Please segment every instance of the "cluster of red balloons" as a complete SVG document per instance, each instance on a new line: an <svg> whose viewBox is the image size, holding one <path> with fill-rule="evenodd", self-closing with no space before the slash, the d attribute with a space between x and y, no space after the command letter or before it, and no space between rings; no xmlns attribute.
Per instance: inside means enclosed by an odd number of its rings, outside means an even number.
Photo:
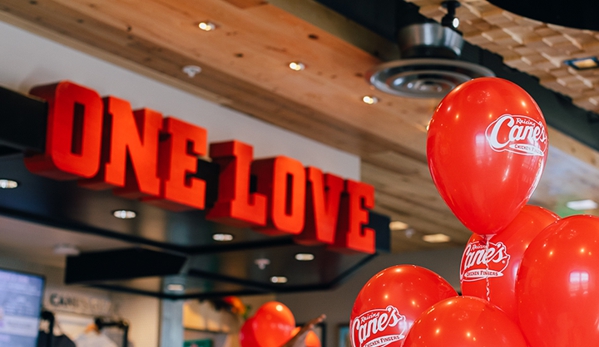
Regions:
<svg viewBox="0 0 599 347"><path fill-rule="evenodd" d="M527 204L539 181L547 159L548 141L546 123L538 106L529 94L514 83L498 78L478 78L460 85L444 98L435 111L428 130L427 157L432 178L441 196L456 216L473 234L466 246L461 260L460 277L462 295L458 295L444 279L426 269L410 265L400 265L386 269L372 277L360 292L354 304L351 316L350 335L353 347L416 347L465 346L582 347L599 345L599 217L580 215L563 218L544 208Z"/></svg>
<svg viewBox="0 0 599 347"><path fill-rule="evenodd" d="M294 315L288 307L280 302L271 301L264 304L257 310L255 314L245 321L240 330L240 341L241 347L281 347L300 331L300 327L296 327ZM314 331L309 331L305 337L305 347L321 347L321 343L319 338Z"/></svg>

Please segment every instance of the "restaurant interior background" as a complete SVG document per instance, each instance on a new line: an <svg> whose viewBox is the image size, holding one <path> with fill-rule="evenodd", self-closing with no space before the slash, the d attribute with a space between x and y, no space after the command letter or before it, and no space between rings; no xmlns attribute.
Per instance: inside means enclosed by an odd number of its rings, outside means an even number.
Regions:
<svg viewBox="0 0 599 347"><path fill-rule="evenodd" d="M443 20L449 9L438 1L292 1L228 0L180 1L0 0L0 88L26 95L32 87L67 80L128 100L134 108L148 107L208 129L208 143L236 139L253 145L255 158L285 155L334 174L375 186L375 212L397 223L391 225L388 249L381 248L375 256L338 254L321 247L295 245L288 237L268 237L247 229L228 230L236 237L228 246L211 239L215 226L198 223L198 216L186 214L183 218L101 192L80 195L64 184L44 182L18 169L22 154L3 141L1 174L32 185L0 192L0 268L45 275L44 307L55 312L63 329L77 335L99 315L129 322L129 338L135 346L166 346L179 339L176 328L186 325L186 338L213 338L216 345L235 345L240 320L227 313L211 309L211 301L221 295L239 295L254 309L270 299L286 303L300 323L326 312L323 343L330 347L339 343L339 331L348 323L351 306L360 288L372 275L388 266L405 263L420 265L437 272L459 290L459 263L464 246L471 234L451 213L433 185L426 163L426 126L446 87L482 67L525 88L539 104L549 126L549 155L544 175L530 202L564 215L581 213L597 214L595 209L573 210L566 203L576 200L598 200L599 164L597 126L599 102L598 69L578 67L569 60L590 57L595 63L599 48L599 36L578 6L544 2L545 13L517 7L509 1L464 1L454 10L465 43L457 56L407 56L395 34L405 25ZM184 256L188 264L178 273L114 280L89 277L84 283L64 284L67 255L118 250L152 250ZM407 78L397 83L401 96L376 89L366 77L391 65ZM116 209L114 201L139 209L136 222L118 220L101 212ZM300 264L286 258L300 251L316 253L315 261ZM430 77L430 63L436 59L450 60ZM289 283L270 283L274 275L288 275ZM0 106L1 118L21 116ZM184 291L168 290L173 283L185 285ZM426 242L432 234L445 242ZM124 264L105 263L110 271Z"/></svg>

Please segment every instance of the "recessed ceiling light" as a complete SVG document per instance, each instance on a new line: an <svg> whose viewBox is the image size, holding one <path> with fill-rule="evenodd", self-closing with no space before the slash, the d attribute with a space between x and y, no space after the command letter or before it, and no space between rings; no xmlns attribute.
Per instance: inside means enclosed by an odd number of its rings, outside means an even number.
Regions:
<svg viewBox="0 0 599 347"><path fill-rule="evenodd" d="M61 255L78 255L80 254L80 250L75 246L70 244L59 244L55 246L53 250L54 254Z"/></svg>
<svg viewBox="0 0 599 347"><path fill-rule="evenodd" d="M598 205L595 201L588 199L584 200L572 201L566 202L566 206L571 209L576 210L588 210L595 209L599 206Z"/></svg>
<svg viewBox="0 0 599 347"><path fill-rule="evenodd" d="M168 291L175 292L182 292L185 290L185 286L183 284L175 283L170 283L172 284L168 284L166 288Z"/></svg>
<svg viewBox="0 0 599 347"><path fill-rule="evenodd" d="M379 99L375 96L371 96L365 95L367 96L363 96L362 101L367 104L370 105L372 105L378 103Z"/></svg>
<svg viewBox="0 0 599 347"><path fill-rule="evenodd" d="M212 235L212 239L215 241L224 242L228 242L233 240L234 238L235 237L231 234L227 233L216 233Z"/></svg>
<svg viewBox="0 0 599 347"><path fill-rule="evenodd" d="M389 226L390 230L394 231L398 231L405 230L409 227L408 224L405 223L400 221L393 221L389 223Z"/></svg>
<svg viewBox="0 0 599 347"><path fill-rule="evenodd" d="M424 235L422 239L426 242L433 243L443 243L448 242L452 239L450 237L444 234L438 233L439 234L434 234Z"/></svg>
<svg viewBox="0 0 599 347"><path fill-rule="evenodd" d="M7 179L0 179L0 188L3 189L13 189L18 187L18 182L13 180Z"/></svg>
<svg viewBox="0 0 599 347"><path fill-rule="evenodd" d="M120 210L116 210L112 212L113 216L120 219L131 219L136 218L136 212L131 210L126 210L122 209Z"/></svg>
<svg viewBox="0 0 599 347"><path fill-rule="evenodd" d="M204 31L212 31L216 29L216 25L214 23L207 21L203 21L199 23L198 24L198 28Z"/></svg>
<svg viewBox="0 0 599 347"><path fill-rule="evenodd" d="M292 62L290 63L289 64L289 68L295 71L301 71L305 69L305 65L303 63L299 62Z"/></svg>
<svg viewBox="0 0 599 347"><path fill-rule="evenodd" d="M295 255L295 259L299 261L310 261L314 260L315 257L314 254L310 253L298 253L296 254Z"/></svg>
<svg viewBox="0 0 599 347"><path fill-rule="evenodd" d="M272 276L270 279L270 280L272 283L281 284L287 283L288 280L287 277L283 276Z"/></svg>
<svg viewBox="0 0 599 347"><path fill-rule="evenodd" d="M565 64L570 66L574 68L574 69L581 70L590 69L599 67L599 61L597 57L588 57L584 58L572 59L564 61Z"/></svg>

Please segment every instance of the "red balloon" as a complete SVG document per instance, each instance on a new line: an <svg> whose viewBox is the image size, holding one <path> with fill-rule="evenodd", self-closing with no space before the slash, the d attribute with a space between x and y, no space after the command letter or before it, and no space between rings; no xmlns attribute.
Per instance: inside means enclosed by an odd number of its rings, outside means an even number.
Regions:
<svg viewBox="0 0 599 347"><path fill-rule="evenodd" d="M353 347L376 346L383 344L392 347L401 347L410 328L419 315L436 303L447 298L457 296L456 292L446 280L428 269L412 265L396 265L383 270L371 278L360 291L354 303L350 319L350 339Z"/></svg>
<svg viewBox="0 0 599 347"><path fill-rule="evenodd" d="M599 218L586 215L577 215L561 219L543 230L530 244L523 257L516 284L516 294L520 323L525 336L533 347L565 346L575 347L599 346Z"/></svg>
<svg viewBox="0 0 599 347"><path fill-rule="evenodd" d="M497 234L511 222L529 199L537 185L545 165L548 145L545 120L537 104L527 92L514 83L500 78L486 77L471 80L460 85L449 93L437 107L430 123L427 140L427 157L430 171L434 182L443 199L461 222L473 232L482 235Z"/></svg>
<svg viewBox="0 0 599 347"><path fill-rule="evenodd" d="M264 304L258 309L253 317L252 327L259 347L280 347L292 337L292 333L295 327L295 319L289 308L280 302L272 301Z"/></svg>
<svg viewBox="0 0 599 347"><path fill-rule="evenodd" d="M260 347L257 342L256 339L253 328L253 317L246 320L242 326L240 330L240 343L241 347Z"/></svg>
<svg viewBox="0 0 599 347"><path fill-rule="evenodd" d="M321 347L321 342L317 334L312 330L311 330L306 333L306 334L304 342L304 346L307 347ZM302 327L297 327L292 331L292 336L294 336L298 333L301 328Z"/></svg>
<svg viewBox="0 0 599 347"><path fill-rule="evenodd" d="M518 326L507 317L500 309L486 301L475 297L462 296L448 299L438 303L428 310L415 322L406 339L404 347L437 347L494 346L527 347L526 341Z"/></svg>
<svg viewBox="0 0 599 347"><path fill-rule="evenodd" d="M560 218L550 211L538 206L526 205L509 225L497 235L489 237L473 234L468 242L462 257L460 271L460 277L462 294L485 299L502 309L510 319L517 323L518 317L515 289L517 274L525 251L532 240L546 227Z"/></svg>

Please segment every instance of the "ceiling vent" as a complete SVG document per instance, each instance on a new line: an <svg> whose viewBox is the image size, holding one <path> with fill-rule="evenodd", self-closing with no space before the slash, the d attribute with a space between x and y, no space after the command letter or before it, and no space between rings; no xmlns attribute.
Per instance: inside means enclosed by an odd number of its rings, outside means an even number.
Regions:
<svg viewBox="0 0 599 347"><path fill-rule="evenodd" d="M429 23L413 24L401 29L398 34L399 49L402 59L385 63L375 67L366 74L368 81L378 89L387 93L399 96L418 98L442 98L451 90L460 84L474 78L494 75L492 71L479 65L456 59L460 56L463 43L463 39L459 32L434 22Z"/></svg>

